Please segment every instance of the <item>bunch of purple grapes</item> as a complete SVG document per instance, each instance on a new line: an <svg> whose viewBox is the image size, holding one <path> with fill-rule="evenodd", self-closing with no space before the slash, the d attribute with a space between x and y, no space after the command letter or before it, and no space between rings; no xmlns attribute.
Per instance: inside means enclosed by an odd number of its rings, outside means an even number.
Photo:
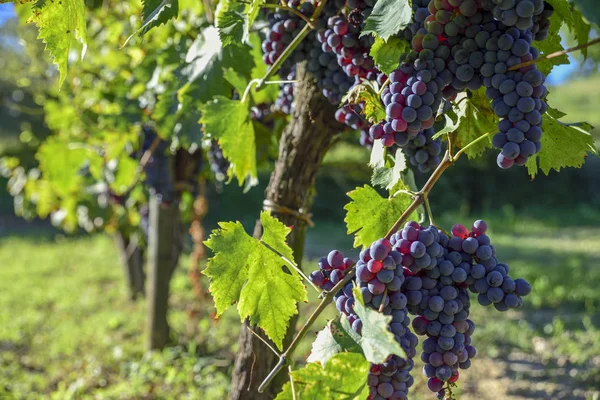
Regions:
<svg viewBox="0 0 600 400"><path fill-rule="evenodd" d="M279 72L283 76L287 76L289 80L291 75L295 75L294 69L296 64L307 59L307 68L314 76L325 97L333 104L337 104L354 83L343 71L332 54L325 53L316 39L316 34L312 31L295 49L289 58L284 61ZM268 65L273 65L281 55L284 50L300 32L306 23L303 19L292 13L282 10L277 10L269 15L269 22L270 28L262 45L264 63ZM316 23L320 27L325 27L327 18L338 13L343 5L343 1L335 0L325 5ZM316 8L316 2L301 2L297 0L291 0L287 2L288 7L297 9L300 13L311 18ZM293 88L290 84L283 84L288 88L278 103L280 110L286 113L291 111Z"/></svg>
<svg viewBox="0 0 600 400"><path fill-rule="evenodd" d="M514 165L524 165L529 157L540 151L542 115L547 107L543 100L547 93L544 83L545 78L535 65L520 65L538 58L538 51L530 45L534 39L546 37L552 8L546 8L543 0L491 0L482 2L474 0L431 0L427 6L428 15L424 18L424 27L412 34L411 51L402 61L399 68L390 75L390 86L381 94L386 111L386 121L371 128L371 136L375 139L381 139L385 146L405 146L422 131L431 128L443 98L453 100L459 92L466 90L476 90L483 86L487 88L486 93L491 100L494 111L500 117L499 132L494 139L493 144L502 150L498 157L498 164L502 169ZM415 151L415 161L419 167L426 154L422 152L417 156ZM422 11L418 14L420 20L427 12Z"/></svg>
<svg viewBox="0 0 600 400"><path fill-rule="evenodd" d="M391 315L392 319L389 328L392 333L407 355L406 359L395 355L391 356L385 363L371 366L368 382L370 389L369 399L407 399L408 389L413 385L413 379L410 373L414 365L412 358L416 355L417 337L410 331L406 296L402 293L401 289L405 279L405 271L401 264L403 258L402 254L392 248L392 243L386 239L379 239L361 252L359 261L356 267L356 279L366 306L381 311L386 315Z"/></svg>

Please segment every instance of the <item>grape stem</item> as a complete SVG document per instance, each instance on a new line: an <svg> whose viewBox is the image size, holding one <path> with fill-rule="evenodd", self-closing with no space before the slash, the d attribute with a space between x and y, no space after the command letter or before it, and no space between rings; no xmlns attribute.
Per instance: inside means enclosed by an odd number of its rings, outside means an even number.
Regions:
<svg viewBox="0 0 600 400"><path fill-rule="evenodd" d="M425 197L424 195L424 201L425 207L428 217L430 225L435 225L431 208L427 194Z"/></svg>
<svg viewBox="0 0 600 400"><path fill-rule="evenodd" d="M385 302L387 295L387 291L388 291L387 287L386 287L383 293L382 301L380 306L378 310L380 312L378 313L383 313L385 306Z"/></svg>
<svg viewBox="0 0 600 400"><path fill-rule="evenodd" d="M492 131L485 134L476 139L469 143L458 151L452 158L453 161L456 161L466 150L467 149L477 143L485 139L494 134L496 133Z"/></svg>
<svg viewBox="0 0 600 400"><path fill-rule="evenodd" d="M278 356L280 355L268 342L255 332L248 326L246 326L247 330L255 336L265 344L274 354Z"/></svg>
<svg viewBox="0 0 600 400"><path fill-rule="evenodd" d="M263 393L265 389L288 362L288 358L292 355L301 341L318 317L332 301L336 293L344 287L349 282L355 277L355 266L352 266L345 277L333 287L331 291L327 292L317 307L312 313L293 339L291 343L288 347L280 356L279 362L267 376L258 388L258 393Z"/></svg>
<svg viewBox="0 0 600 400"><path fill-rule="evenodd" d="M313 24L306 24L303 28L284 50L274 63L268 69L265 74L258 82L255 90L260 90L265 84L265 82L279 70L283 63L291 54L295 49L310 32L313 28L310 26ZM327 1L328 0L323 0L315 10L310 20L313 22L316 21Z"/></svg>
<svg viewBox="0 0 600 400"><path fill-rule="evenodd" d="M593 40L582 45L577 46L559 51L546 55L535 60L531 60L520 64L515 65L509 68L508 67L508 71L516 70L524 67L538 63L547 59L555 58L574 51L583 49L595 44L600 43L600 37Z"/></svg>
<svg viewBox="0 0 600 400"><path fill-rule="evenodd" d="M265 3L267 4L261 4L260 7L263 8L276 9L289 12L295 15L303 20L309 25L311 29L316 29L316 28L312 20L294 8L283 5L277 4L271 4ZM241 2L243 3L250 4L246 2L245 2Z"/></svg>
<svg viewBox="0 0 600 400"><path fill-rule="evenodd" d="M290 366L288 366L288 372L290 380L291 389L292 393L292 400L297 400L295 389L294 382L292 374L292 367Z"/></svg>
<svg viewBox="0 0 600 400"><path fill-rule="evenodd" d="M319 294L323 291L311 281L304 273L301 268L277 250L265 242L261 240L260 241L261 244L281 258L285 263L291 267L301 275Z"/></svg>
<svg viewBox="0 0 600 400"><path fill-rule="evenodd" d="M390 78L388 77L386 81L383 84L380 89L378 93L377 93L379 98L380 98L382 94L385 89L390 83Z"/></svg>

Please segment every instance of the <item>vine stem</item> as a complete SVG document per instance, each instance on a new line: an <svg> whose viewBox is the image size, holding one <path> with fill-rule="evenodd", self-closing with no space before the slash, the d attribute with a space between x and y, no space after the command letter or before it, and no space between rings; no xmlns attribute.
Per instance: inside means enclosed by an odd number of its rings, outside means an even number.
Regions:
<svg viewBox="0 0 600 400"><path fill-rule="evenodd" d="M265 84L265 82L279 70L283 63L291 54L295 49L310 32L313 28L313 24L319 16L327 1L328 0L322 0L310 18L311 24L306 24L303 28L284 50L274 63L268 69L263 77L259 81L256 87L256 90L260 90Z"/></svg>
<svg viewBox="0 0 600 400"><path fill-rule="evenodd" d="M454 161L463 154L466 150L467 149L477 143L494 134L496 133L492 131L485 134L476 139L469 143L458 151L452 158L453 162Z"/></svg>
<svg viewBox="0 0 600 400"><path fill-rule="evenodd" d="M388 241L392 235L401 227L415 210L425 202L425 198L443 173L453 162L457 158L451 159L449 155L449 150L447 150L443 158L421 190L415 194L413 201L389 230L385 237Z"/></svg>
<svg viewBox="0 0 600 400"><path fill-rule="evenodd" d="M574 51L583 49L595 44L600 43L600 37L593 40L582 45L577 46L559 51L555 52L539 58L535 60L531 60L508 68L508 71L516 70L524 67L538 63L547 59L555 58Z"/></svg>
<svg viewBox="0 0 600 400"><path fill-rule="evenodd" d="M356 271L355 266L352 266L345 277L328 292L323 297L321 301L295 336L286 350L281 354L278 362L261 384L258 389L258 393L263 393L265 389L272 381L275 377L288 363L288 358L292 356L295 350L312 325L320 315L332 301L336 293L344 287L355 275ZM488 133L470 143L462 149L453 158L451 154L454 145L450 134L448 149L440 163L418 193L415 193L412 203L409 206L402 214L385 236L388 240L406 221L415 210L424 203L428 195L445 170L455 163L465 149L482 139L490 135L490 133Z"/></svg>
<svg viewBox="0 0 600 400"><path fill-rule="evenodd" d="M318 293L322 293L322 290L311 281L304 273L301 268L280 252L262 240L260 240L260 243L278 256L303 277Z"/></svg>
<svg viewBox="0 0 600 400"><path fill-rule="evenodd" d="M306 22L311 28L311 29L315 29L315 26L312 20L297 10L297 9L289 7L284 5L266 3L268 4L261 4L260 7L262 8L277 9L289 12L297 16Z"/></svg>
<svg viewBox="0 0 600 400"><path fill-rule="evenodd" d="M381 98L381 96L386 87L391 83L389 76L383 84L378 93L377 93L379 98Z"/></svg>
<svg viewBox="0 0 600 400"><path fill-rule="evenodd" d="M317 307L312 313L302 327L295 336L291 343L288 347L280 356L279 362L267 376L258 388L258 393L263 393L265 389L288 362L288 358L292 355L299 344L317 318L326 308L332 301L336 293L344 287L348 282L354 278L355 274L355 266L353 266L348 270L348 274L326 294Z"/></svg>

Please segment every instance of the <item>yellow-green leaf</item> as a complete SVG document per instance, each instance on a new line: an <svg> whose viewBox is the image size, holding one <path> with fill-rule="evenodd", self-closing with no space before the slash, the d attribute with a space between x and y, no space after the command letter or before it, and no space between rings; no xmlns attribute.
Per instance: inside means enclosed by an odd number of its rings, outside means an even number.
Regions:
<svg viewBox="0 0 600 400"><path fill-rule="evenodd" d="M241 187L246 179L248 179L247 186L255 184L257 175L255 134L247 103L229 99L223 96L216 96L213 100L201 106L202 117L200 121L203 125L203 131L207 137L217 139L222 149L224 157L232 164L228 170L230 177L236 177Z"/></svg>
<svg viewBox="0 0 600 400"><path fill-rule="evenodd" d="M85 45L87 41L87 37L84 0L57 0L53 1L47 0L45 1L39 1L32 7L32 15L29 22L33 22L39 27L39 34L38 38L43 40L46 44L46 48L51 54L60 73L59 86L63 83L67 73L69 53L73 46L73 38L80 40L84 45L82 52L82 57L85 53Z"/></svg>
<svg viewBox="0 0 600 400"><path fill-rule="evenodd" d="M361 354L353 353L341 353L332 357L323 369L319 363L310 363L301 369L292 371L291 376L294 382L293 389L295 393L292 393L292 386L289 381L283 386L283 391L278 394L275 400L291 400L295 399L310 400L341 400L366 399L369 394L367 377L370 365Z"/></svg>
<svg viewBox="0 0 600 400"><path fill-rule="evenodd" d="M205 243L215 254L209 261L204 272L210 279L210 290L213 296L217 310L217 316L221 314L234 303L238 303L238 310L241 320L249 318L251 324L260 326L280 350L291 317L297 313L297 301L307 301L306 289L298 273L292 269L288 269L284 261L274 252L258 240L248 235L240 222L224 222L219 224L220 228L214 231ZM284 241L291 230L266 212L262 212L260 217L263 228L263 241L293 261L292 252Z"/></svg>
<svg viewBox="0 0 600 400"><path fill-rule="evenodd" d="M348 193L348 196L353 200L344 207L347 212L345 220L347 227L348 234L355 234L354 247L363 246L368 246L377 239L382 238L411 203L413 199L407 194L403 193L399 193L395 196L390 198L382 198L373 187L366 185ZM414 219L418 218L418 214L414 213L408 219Z"/></svg>

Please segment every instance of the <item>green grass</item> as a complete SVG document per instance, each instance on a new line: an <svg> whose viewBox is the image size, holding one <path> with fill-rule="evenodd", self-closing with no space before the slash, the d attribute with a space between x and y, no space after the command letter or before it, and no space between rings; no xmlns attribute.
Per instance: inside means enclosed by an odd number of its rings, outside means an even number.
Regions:
<svg viewBox="0 0 600 400"><path fill-rule="evenodd" d="M186 269L188 258L184 257L172 283L172 311L169 318L173 329L173 344L161 353L143 354L145 301L127 302L117 255L109 238L102 236L54 239L22 236L5 238L0 244L0 309L0 398L33 399L55 398L140 399L184 398L221 399L226 398L240 321L233 308L217 321L212 317L214 311L210 297L194 301ZM491 234L501 258L510 265L512 276L528 278L533 285L533 292L522 311L501 314L475 305L472 313L477 325L474 340L480 354L471 369L462 373L460 399L510 399L520 395L527 398L589 399L598 394L600 378L600 293L597 289L600 273L596 262L600 259L600 227L572 227L561 229L538 222L527 221L507 225L490 218ZM313 261L331 245L350 250L351 240L343 235L343 226L326 225L309 232L307 257ZM430 398L418 371L413 400ZM308 337L297 352L297 361L301 363L309 353L313 334ZM331 306L311 330L317 332L335 311ZM316 305L316 295L310 293L310 304L300 304L304 316ZM189 317L190 304L200 311L197 319ZM491 397L487 387L492 384L501 388ZM570 396L563 396L556 389L557 381ZM525 362L530 363L524 371L513 369ZM536 391L526 391L535 380ZM308 261L305 269L311 269L315 262ZM510 380L511 385L502 384L504 378Z"/></svg>

